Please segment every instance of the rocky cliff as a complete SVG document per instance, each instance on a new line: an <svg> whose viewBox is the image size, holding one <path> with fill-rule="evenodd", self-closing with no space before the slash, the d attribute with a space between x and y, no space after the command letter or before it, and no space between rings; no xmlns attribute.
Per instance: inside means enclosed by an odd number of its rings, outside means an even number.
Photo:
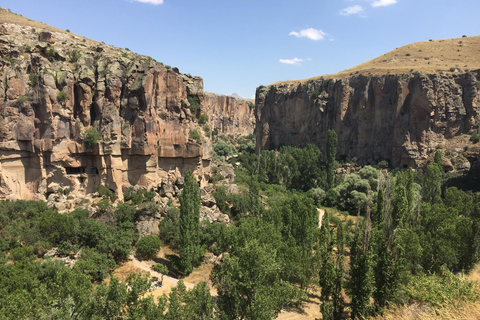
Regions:
<svg viewBox="0 0 480 320"><path fill-rule="evenodd" d="M203 100L204 112L209 115L209 121L212 128L217 128L222 134L228 134L247 135L253 133L255 124L255 119L253 109L254 105L245 100L235 98L231 96L228 96L206 93Z"/></svg>
<svg viewBox="0 0 480 320"><path fill-rule="evenodd" d="M327 129L335 130L338 136L337 157L357 157L361 163L376 163L381 160L389 160L394 167L418 167L423 165L434 149L448 147L448 141L478 131L480 122L480 71L476 70L462 73L458 72L431 74L416 73L393 75L356 75L348 77L331 79L317 79L301 83L281 83L258 88L256 94L256 151L278 148L283 145L304 146L310 143L316 144L325 152ZM460 157L466 161L464 152L467 152L462 145L458 151ZM478 149L470 148L469 155L478 158ZM465 169L469 167L469 162L457 164Z"/></svg>
<svg viewBox="0 0 480 320"><path fill-rule="evenodd" d="M253 126L242 104L227 97L203 95L203 79L181 73L150 58L65 32L47 31L24 24L2 23L0 27L0 198L44 199L61 188L70 188L73 195L82 196L93 191L95 185L102 185L116 191L120 198L126 186L139 185L146 188L157 187L167 180L175 180L188 170L193 170L201 182L208 180L212 150L210 137L204 133L198 119L199 115L206 112L212 120L228 132L239 129L253 132ZM199 111L191 112L189 97L199 102Z"/></svg>

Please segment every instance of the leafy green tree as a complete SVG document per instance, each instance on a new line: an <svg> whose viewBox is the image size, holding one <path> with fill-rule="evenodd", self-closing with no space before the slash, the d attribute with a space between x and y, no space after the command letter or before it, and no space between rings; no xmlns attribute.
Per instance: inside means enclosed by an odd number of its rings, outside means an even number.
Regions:
<svg viewBox="0 0 480 320"><path fill-rule="evenodd" d="M180 247L180 263L181 271L185 274L191 273L194 267L200 262L203 255L200 244L200 196L199 187L197 182L191 171L188 171L185 175L185 180L182 193L179 197L180 205L180 237L179 241Z"/></svg>
<svg viewBox="0 0 480 320"><path fill-rule="evenodd" d="M438 203L441 199L441 183L442 175L441 170L437 163L432 163L428 164L422 191L422 197L424 202L431 204Z"/></svg>
<svg viewBox="0 0 480 320"><path fill-rule="evenodd" d="M93 281L99 282L106 278L117 266L114 260L110 258L104 253L100 253L96 250L91 248L83 248L80 257L75 264L74 270L82 274L86 275Z"/></svg>
<svg viewBox="0 0 480 320"><path fill-rule="evenodd" d="M244 246L237 248L233 254L225 255L220 265L215 266L211 278L218 291L218 306L222 319L274 319L282 308L292 299L298 296L298 288L281 279L281 268L276 250L269 244L262 243L256 239L246 241Z"/></svg>
<svg viewBox="0 0 480 320"><path fill-rule="evenodd" d="M140 256L144 258L149 259L153 258L160 249L162 244L161 243L160 239L156 236L152 235L148 235L143 237L137 242L137 252Z"/></svg>
<svg viewBox="0 0 480 320"><path fill-rule="evenodd" d="M327 141L326 162L325 160L327 179L327 188L329 189L333 187L334 183L335 163L335 159L337 148L338 138L336 132L333 130L328 130L327 135Z"/></svg>

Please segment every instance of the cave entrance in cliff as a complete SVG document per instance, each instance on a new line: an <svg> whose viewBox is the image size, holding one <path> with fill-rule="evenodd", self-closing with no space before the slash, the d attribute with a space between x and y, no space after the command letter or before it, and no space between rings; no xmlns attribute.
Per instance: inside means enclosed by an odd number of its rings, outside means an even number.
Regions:
<svg viewBox="0 0 480 320"><path fill-rule="evenodd" d="M82 174L86 172L85 167L66 167L66 170L67 174L72 175L78 174Z"/></svg>

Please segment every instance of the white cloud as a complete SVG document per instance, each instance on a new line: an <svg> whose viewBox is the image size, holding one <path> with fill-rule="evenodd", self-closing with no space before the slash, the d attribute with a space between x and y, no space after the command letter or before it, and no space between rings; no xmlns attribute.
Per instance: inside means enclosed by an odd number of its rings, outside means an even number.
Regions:
<svg viewBox="0 0 480 320"><path fill-rule="evenodd" d="M299 32L292 31L289 35L292 35L296 37L305 37L312 40L323 40L327 34L321 30L317 30L312 28L307 28L309 29L304 29Z"/></svg>
<svg viewBox="0 0 480 320"><path fill-rule="evenodd" d="M374 0L371 4L372 7L379 7L388 6L397 3L397 0Z"/></svg>
<svg viewBox="0 0 480 320"><path fill-rule="evenodd" d="M164 0L132 0L134 1L144 3L149 3L155 5L159 5L163 4Z"/></svg>
<svg viewBox="0 0 480 320"><path fill-rule="evenodd" d="M359 5L354 5L340 10L339 13L341 15L346 16L355 14L359 14L363 12L364 9Z"/></svg>
<svg viewBox="0 0 480 320"><path fill-rule="evenodd" d="M281 59L278 61L285 64L296 65L301 65L301 62L305 61L304 59L294 58L292 59Z"/></svg>

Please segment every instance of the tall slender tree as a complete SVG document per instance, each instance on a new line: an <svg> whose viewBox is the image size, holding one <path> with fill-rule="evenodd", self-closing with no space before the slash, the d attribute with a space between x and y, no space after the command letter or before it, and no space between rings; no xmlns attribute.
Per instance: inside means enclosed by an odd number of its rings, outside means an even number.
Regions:
<svg viewBox="0 0 480 320"><path fill-rule="evenodd" d="M326 162L327 184L328 189L332 188L334 183L335 163L335 159L337 148L338 138L336 132L332 130L328 130L327 135L327 141Z"/></svg>
<svg viewBox="0 0 480 320"><path fill-rule="evenodd" d="M191 171L188 171L185 175L185 180L182 193L179 197L180 205L180 266L181 270L184 274L188 274L192 272L193 268L201 259L200 232L200 197L199 186Z"/></svg>

